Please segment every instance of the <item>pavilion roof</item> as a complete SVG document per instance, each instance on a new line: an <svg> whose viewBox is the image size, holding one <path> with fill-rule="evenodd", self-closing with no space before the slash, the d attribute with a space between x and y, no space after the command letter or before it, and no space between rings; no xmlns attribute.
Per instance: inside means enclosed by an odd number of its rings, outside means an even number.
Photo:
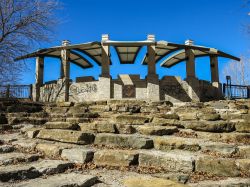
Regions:
<svg viewBox="0 0 250 187"><path fill-rule="evenodd" d="M195 57L199 57L212 55L216 55L236 60L240 60L240 59L229 54L223 52L216 49L207 47L192 45L177 44L165 41L154 41L150 40L138 41L117 41L107 40L102 43L100 42L91 42L72 45L62 46L58 46L49 48L41 49L37 51L17 58L16 60L18 60L40 56L49 57L61 58L61 49L68 49L70 53L69 60L73 63L83 68L89 68L93 66L91 62L81 54L84 54L93 60L100 66L102 62L102 44L114 47L118 55L121 64L130 64L134 63L138 53L143 46L155 44L156 60L156 64L164 57L170 54L175 53L169 57L162 62L160 66L166 67L170 67L178 63L187 59L185 52L185 49L193 49ZM142 63L147 65L147 53L143 59Z"/></svg>

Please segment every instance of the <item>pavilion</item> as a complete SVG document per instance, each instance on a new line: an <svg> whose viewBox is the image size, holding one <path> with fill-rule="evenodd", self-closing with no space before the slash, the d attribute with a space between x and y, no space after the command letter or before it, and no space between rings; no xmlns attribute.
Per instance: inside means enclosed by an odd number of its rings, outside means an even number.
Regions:
<svg viewBox="0 0 250 187"><path fill-rule="evenodd" d="M77 102L86 101L93 101L115 99L133 99L159 101L159 100L180 101L201 101L217 99L221 98L221 88L219 78L218 57L223 57L239 61L241 59L216 49L208 47L194 45L193 40L188 40L183 44L172 43L165 41L156 41L154 35L148 35L147 40L141 41L113 41L109 39L109 35L103 33L101 42L92 42L72 45L65 39L60 46L53 47L39 50L35 52L17 58L17 60L28 58L36 57L36 82L33 86L33 100L38 101L73 101ZM148 72L145 79L140 79L140 75L119 75L118 79L113 79L110 75L110 67L111 63L110 56L110 49L111 45L115 48L121 64L132 64L134 63L138 53L142 47L146 46L147 52L143 59L142 64L147 65ZM70 79L70 62L75 64L83 68L89 68L93 67L92 63L84 56L87 56L96 62L101 68L101 74L97 81L92 77L78 77L74 83ZM60 77L56 82L44 83L44 61L45 57L53 57L61 59L61 64ZM182 81L179 77L171 76L165 76L160 80L156 72L156 63L158 63L162 61L161 66L169 68L183 61L186 61L186 79ZM195 76L195 58L206 56L210 58L211 82L200 80ZM167 55L171 56L163 60Z"/></svg>

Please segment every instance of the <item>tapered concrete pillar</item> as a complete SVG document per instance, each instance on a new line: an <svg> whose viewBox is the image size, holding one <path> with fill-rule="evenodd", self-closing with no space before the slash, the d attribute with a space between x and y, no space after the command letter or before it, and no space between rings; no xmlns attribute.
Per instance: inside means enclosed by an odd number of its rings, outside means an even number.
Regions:
<svg viewBox="0 0 250 187"><path fill-rule="evenodd" d="M99 90L100 90L99 99L102 100L109 100L111 97L111 84L110 67L110 46L106 45L104 45L105 41L109 40L109 35L107 34L103 34L102 37L102 43L101 41L102 47L102 59L101 70L101 74L99 77L98 91Z"/></svg>
<svg viewBox="0 0 250 187"><path fill-rule="evenodd" d="M218 56L215 55L211 55L210 58L210 65L211 77L211 81L213 85L214 86L218 86L219 84L219 76L218 61Z"/></svg>
<svg viewBox="0 0 250 187"><path fill-rule="evenodd" d="M186 54L187 58L186 65L186 75L187 79L189 78L193 78L197 77L195 75L195 57L192 49L186 49Z"/></svg>
<svg viewBox="0 0 250 187"><path fill-rule="evenodd" d="M70 76L70 64L69 59L70 55L70 51L66 49L62 49L61 52L61 58L62 66L63 66L61 75L62 77L62 81L64 85L64 93L65 91L64 97L64 101L69 101L69 88L70 84L69 86ZM63 41L62 42L62 46L66 46L69 45L69 41L65 40Z"/></svg>
<svg viewBox="0 0 250 187"><path fill-rule="evenodd" d="M35 90L34 99L35 101L39 101L40 97L40 89L43 84L44 76L44 58L43 56L39 56L37 57L36 58L36 77Z"/></svg>
<svg viewBox="0 0 250 187"><path fill-rule="evenodd" d="M101 76L104 77L110 77L110 46L106 45L103 45L104 42L108 40L109 40L109 35L107 34L103 34L102 37L102 57L101 72Z"/></svg>
<svg viewBox="0 0 250 187"><path fill-rule="evenodd" d="M157 74L156 73L156 62L155 55L156 57L155 48L155 44L151 45L148 45L147 48L147 55L148 73L146 78L147 80L147 90L148 100L155 101L159 101L160 99L160 98L159 79ZM155 36L153 35L148 35L147 38L147 40L151 41L155 41Z"/></svg>

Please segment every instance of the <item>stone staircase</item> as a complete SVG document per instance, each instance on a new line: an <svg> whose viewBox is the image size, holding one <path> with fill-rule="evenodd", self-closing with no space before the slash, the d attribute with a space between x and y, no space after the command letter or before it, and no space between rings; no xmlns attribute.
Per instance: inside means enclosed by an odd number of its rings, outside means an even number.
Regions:
<svg viewBox="0 0 250 187"><path fill-rule="evenodd" d="M0 103L0 126L1 130L0 139L0 186L33 186L38 184L42 186L112 186L143 187L160 186L200 186L204 187L213 186L250 186L250 100L224 101L217 101L202 103L186 103L174 104L167 102L151 102L127 100L109 100L111 101L76 103L67 102L63 103L28 103L4 102Z"/></svg>

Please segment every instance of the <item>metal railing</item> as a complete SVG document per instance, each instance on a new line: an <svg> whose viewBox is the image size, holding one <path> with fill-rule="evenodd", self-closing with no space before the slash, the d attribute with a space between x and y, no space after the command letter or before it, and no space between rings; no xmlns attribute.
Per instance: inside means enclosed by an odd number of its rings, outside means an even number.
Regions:
<svg viewBox="0 0 250 187"><path fill-rule="evenodd" d="M32 97L32 85L0 85L0 98L9 98L26 99L31 99Z"/></svg>
<svg viewBox="0 0 250 187"><path fill-rule="evenodd" d="M227 84L223 84L223 93L226 98L231 99L250 98L250 86L238 85Z"/></svg>

